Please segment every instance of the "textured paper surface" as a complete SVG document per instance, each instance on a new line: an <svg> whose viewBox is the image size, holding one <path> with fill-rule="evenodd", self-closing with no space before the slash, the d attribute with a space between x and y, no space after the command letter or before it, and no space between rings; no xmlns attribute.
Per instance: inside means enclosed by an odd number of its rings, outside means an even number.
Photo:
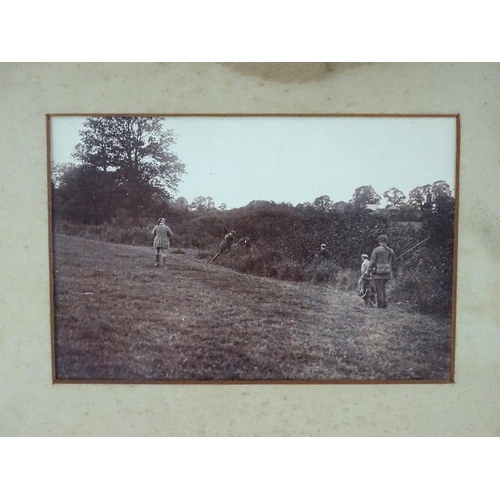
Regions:
<svg viewBox="0 0 500 500"><path fill-rule="evenodd" d="M345 64L338 63L274 64L157 63L153 64L0 64L0 114L2 137L0 152L0 228L1 239L0 289L0 435L39 436L58 435L177 436L290 435L323 436L498 436L500 432L500 308L496 303L496 271L500 242L498 202L500 145L499 132L500 64L453 63L405 64L401 63ZM458 113L462 116L457 320L455 385L198 385L52 385L51 367L47 184L45 115L51 113Z"/></svg>

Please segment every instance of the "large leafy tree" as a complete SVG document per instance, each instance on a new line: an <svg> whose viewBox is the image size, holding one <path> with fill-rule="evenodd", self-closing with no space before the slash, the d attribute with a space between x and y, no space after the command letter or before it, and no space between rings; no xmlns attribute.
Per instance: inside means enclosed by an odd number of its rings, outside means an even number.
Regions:
<svg viewBox="0 0 500 500"><path fill-rule="evenodd" d="M354 209L365 209L368 204L377 204L380 202L381 198L370 184L366 186L362 186L357 188L353 194L352 198L349 202L353 205Z"/></svg>
<svg viewBox="0 0 500 500"><path fill-rule="evenodd" d="M188 200L184 197L177 197L172 204L176 209L181 211L186 212L189 210L189 204Z"/></svg>
<svg viewBox="0 0 500 500"><path fill-rule="evenodd" d="M432 184L428 184L414 188L409 194L409 204L423 211L436 211L438 207L444 204L445 205L452 199L450 186L444 180L439 180Z"/></svg>
<svg viewBox="0 0 500 500"><path fill-rule="evenodd" d="M324 195L319 197L314 200L313 205L315 208L321 212L327 212L332 210L333 209L333 205L332 201L328 195Z"/></svg>
<svg viewBox="0 0 500 500"><path fill-rule="evenodd" d="M383 193L383 197L387 199L387 206L395 206L397 207L402 205L405 201L406 197L403 192L398 189L394 187Z"/></svg>
<svg viewBox="0 0 500 500"><path fill-rule="evenodd" d="M78 174L71 170L71 176L67 179L62 175L59 180L61 195L64 195L64 187L70 185L73 191L80 186L81 192L79 197L88 200L85 205L92 204L94 212L99 212L102 219L110 219L118 209L126 210L131 216L140 216L145 212L153 210L170 198L177 188L185 167L171 148L175 141L173 130L163 130L161 117L134 117L120 116L118 117L91 117L86 120L80 133L81 141L75 148L73 158L79 163ZM71 197L66 197L69 204ZM71 214L79 211L70 210Z"/></svg>
<svg viewBox="0 0 500 500"><path fill-rule="evenodd" d="M421 210L431 209L432 205L431 186L430 184L425 184L427 185L419 186L410 191L408 201L410 205Z"/></svg>
<svg viewBox="0 0 500 500"><path fill-rule="evenodd" d="M189 206L190 210L200 212L208 212L214 210L215 206L213 199L209 196L210 197L197 196L191 203Z"/></svg>

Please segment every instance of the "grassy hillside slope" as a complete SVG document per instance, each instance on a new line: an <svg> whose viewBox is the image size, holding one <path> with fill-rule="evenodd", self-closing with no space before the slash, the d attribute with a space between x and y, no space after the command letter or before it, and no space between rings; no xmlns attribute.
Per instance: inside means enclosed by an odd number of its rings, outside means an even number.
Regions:
<svg viewBox="0 0 500 500"><path fill-rule="evenodd" d="M195 258L195 252L168 255L167 268L154 268L153 249L100 242L56 234L54 242L56 373L59 380L248 380L448 380L450 376L450 322L444 318L407 312L403 306L391 305L388 309L366 308L357 295L305 283L297 284L244 274Z"/></svg>

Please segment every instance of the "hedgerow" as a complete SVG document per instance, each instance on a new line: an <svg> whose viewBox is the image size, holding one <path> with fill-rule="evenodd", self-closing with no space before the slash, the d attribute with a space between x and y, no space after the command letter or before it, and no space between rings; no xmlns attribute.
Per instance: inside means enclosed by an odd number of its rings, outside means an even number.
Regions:
<svg viewBox="0 0 500 500"><path fill-rule="evenodd" d="M404 255L397 262L394 281L391 285L391 301L408 303L420 312L450 314L452 297L453 237L454 203L451 197L432 208L422 212L420 226L417 230L413 225L390 218L364 212L332 212L304 211L286 204L249 207L229 211L198 214L186 211L169 210L165 216L174 233L172 247L198 249L198 258L209 260L218 250L219 243L229 229L237 231L236 240L246 234L253 245L249 251L234 245L229 254L220 255L216 263L243 273L297 282L305 281L319 285L332 286L345 291L356 291L362 253L370 254L377 244L377 235L386 234L397 256ZM136 245L152 245L152 229L157 221L142 217L131 218L127 212L118 210L114 218L98 227L55 220L55 231L117 243ZM330 261L319 258L317 254L322 243L326 244L331 256ZM424 239L426 244L410 250Z"/></svg>

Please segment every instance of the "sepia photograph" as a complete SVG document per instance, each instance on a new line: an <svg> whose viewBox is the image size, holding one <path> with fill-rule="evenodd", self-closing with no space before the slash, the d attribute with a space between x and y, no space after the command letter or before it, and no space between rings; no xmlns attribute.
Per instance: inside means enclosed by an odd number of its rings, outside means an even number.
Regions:
<svg viewBox="0 0 500 500"><path fill-rule="evenodd" d="M453 383L460 117L451 115L60 115L47 115L51 269L53 381L61 383Z"/></svg>

